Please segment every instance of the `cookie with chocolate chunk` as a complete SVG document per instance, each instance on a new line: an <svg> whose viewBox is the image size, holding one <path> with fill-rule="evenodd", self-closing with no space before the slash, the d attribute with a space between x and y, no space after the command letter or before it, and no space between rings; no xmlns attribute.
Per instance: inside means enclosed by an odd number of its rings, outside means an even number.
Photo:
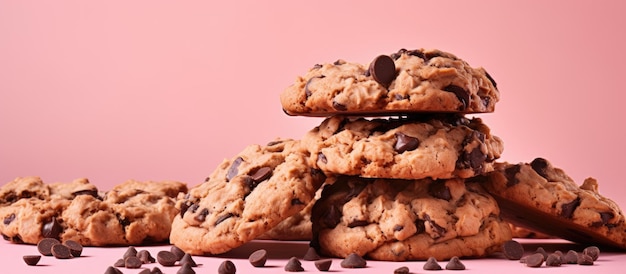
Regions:
<svg viewBox="0 0 626 274"><path fill-rule="evenodd" d="M283 109L288 115L319 116L342 115L367 116L385 116L408 113L432 112L475 113L493 112L500 97L495 81L483 68L470 66L467 62L450 53L435 49L424 49L408 50L403 49L390 55L380 55L367 64L348 62L341 60L331 63L316 65L305 74L296 78L296 81L281 93L280 98Z"/></svg>
<svg viewBox="0 0 626 274"><path fill-rule="evenodd" d="M278 225L283 220L299 212L312 201L316 192L325 180L325 176L322 172L307 165L305 152L298 140L278 140L266 145L250 145L231 159L224 160L205 182L191 189L184 199L180 202L181 212L173 221L170 242L186 252L194 255L223 253L254 239Z"/></svg>
<svg viewBox="0 0 626 274"><path fill-rule="evenodd" d="M484 176L477 177L476 180L482 182L488 191L496 198L502 209L502 217L516 226L525 227L532 230L580 243L598 245L602 245L626 249L626 221L623 213L615 202L599 193L597 181L591 177L584 180L580 186L561 169L554 166L544 158L537 158L529 163L496 163L494 171Z"/></svg>
<svg viewBox="0 0 626 274"><path fill-rule="evenodd" d="M323 255L345 257L352 253L378 260L396 261L413 260L427 260L430 256L442 261L454 257L482 257L499 250L502 243L511 239L511 232L508 224L500 219L498 203L477 183L467 183L462 179L446 179L434 180L429 178L417 180L380 179L349 176L342 176L335 182L324 187L321 198L315 203L312 213L313 237L311 244Z"/></svg>
<svg viewBox="0 0 626 274"><path fill-rule="evenodd" d="M494 160L499 158L503 150L503 143L500 138L490 133L490 129L478 118L469 119L459 115L438 115L432 114L397 118L381 119L352 118L341 116L328 117L318 126L311 130L303 137L302 142L309 152L311 164L328 173L366 177L408 179L437 178L467 178L490 171Z"/></svg>
<svg viewBox="0 0 626 274"><path fill-rule="evenodd" d="M179 211L175 206L175 199L179 194L188 191L185 183L170 181L156 182L148 181L142 182L130 180L116 186L110 191L100 192L86 179L79 179L69 183L44 184L39 177L26 177L17 179L3 187L4 199L14 201L7 205L0 207L0 232L4 239L19 243L37 244L42 238L55 238L61 241L73 240L85 246L134 245L145 243L165 242L168 238L172 220ZM34 189L28 194L24 186L30 186Z"/></svg>

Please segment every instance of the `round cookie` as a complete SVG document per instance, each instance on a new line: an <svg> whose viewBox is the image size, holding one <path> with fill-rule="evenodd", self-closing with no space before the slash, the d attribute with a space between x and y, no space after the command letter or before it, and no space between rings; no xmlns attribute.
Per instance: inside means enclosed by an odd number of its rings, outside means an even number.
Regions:
<svg viewBox="0 0 626 274"><path fill-rule="evenodd" d="M325 180L324 173L307 165L304 151L297 140L277 140L265 146L250 145L232 159L224 160L205 182L191 189L184 200L180 202L181 212L173 221L170 242L186 252L194 255L223 253L254 239L273 228L282 221L304 209L313 199L317 190Z"/></svg>
<svg viewBox="0 0 626 274"><path fill-rule="evenodd" d="M481 182L500 204L503 218L516 226L524 227L542 233L584 244L601 245L626 249L626 221L623 213L615 202L601 195L598 191L598 182L592 178L588 178L579 186L561 169L553 166L550 162L542 158L537 158L529 163L512 164L508 163L496 163L494 171L484 176L480 176L473 180Z"/></svg>
<svg viewBox="0 0 626 274"><path fill-rule="evenodd" d="M430 257L434 257L438 260L445 260L454 257L481 257L500 250L501 243L511 239L511 232L508 224L500 219L498 206L495 200L476 183L466 184L463 179L434 180L430 179L412 180L370 179L358 177L345 176L340 178L333 184L325 187L321 197L312 210L313 238L311 245L324 255L340 257L345 257L352 253L378 260L394 261L417 260L426 260Z"/></svg>
<svg viewBox="0 0 626 274"><path fill-rule="evenodd" d="M387 116L407 113L428 112L479 113L493 112L500 96L494 80L483 68L473 68L468 63L452 54L435 49L424 49L408 50L402 49L395 54L378 56L369 65L347 62L343 60L315 66L304 75L297 77L295 82L283 91L280 96L281 103L285 112L290 115L317 116L344 115L367 116Z"/></svg>
<svg viewBox="0 0 626 274"><path fill-rule="evenodd" d="M308 132L301 141L309 151L311 164L328 173L380 178L412 179L433 178L467 178L492 170L492 162L499 157L503 150L503 143L501 139L491 134L489 129L480 118L469 119L458 115L422 115L400 118L378 119L352 118L337 116L327 118L318 126Z"/></svg>
<svg viewBox="0 0 626 274"><path fill-rule="evenodd" d="M42 238L55 238L62 241L73 240L85 246L135 245L145 243L163 242L168 239L172 220L179 211L175 206L175 198L179 192L186 192L188 187L183 183L171 181L157 182L140 182L131 180L116 186L110 191L101 194L84 179L79 179L69 183L44 184L39 180L16 180L28 185L38 181L35 185L49 189L50 196L41 195L28 198L24 197L6 206L0 207L0 232L4 239L19 243L37 244ZM12 184L15 189L19 189L16 184ZM173 195L164 195L166 192Z"/></svg>
<svg viewBox="0 0 626 274"><path fill-rule="evenodd" d="M12 181L7 183L0 188L0 206L4 206L9 205L21 199L29 198L44 199L48 199L52 197L70 199L76 196L85 194L94 196L98 195L97 187L89 182L86 178L80 178L68 183L59 183L45 184L40 177L34 176L29 176L25 177L20 177L16 178Z"/></svg>

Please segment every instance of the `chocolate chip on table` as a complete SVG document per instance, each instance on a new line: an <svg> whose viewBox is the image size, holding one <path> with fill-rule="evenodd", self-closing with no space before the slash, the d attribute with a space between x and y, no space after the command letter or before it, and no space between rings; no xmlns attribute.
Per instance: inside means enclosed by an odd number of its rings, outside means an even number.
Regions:
<svg viewBox="0 0 626 274"><path fill-rule="evenodd" d="M545 261L546 258L547 259L548 254L543 247L538 247L535 252L535 253L539 253L543 255Z"/></svg>
<svg viewBox="0 0 626 274"><path fill-rule="evenodd" d="M332 259L319 259L321 260L316 260L314 263L315 267L320 271L327 271L329 270L331 265L332 265Z"/></svg>
<svg viewBox="0 0 626 274"><path fill-rule="evenodd" d="M122 274L122 271L115 267L111 266L110 266L106 269L105 274Z"/></svg>
<svg viewBox="0 0 626 274"><path fill-rule="evenodd" d="M394 274L409 274L410 272L409 268L405 266L401 266L403 267L400 267L394 270Z"/></svg>
<svg viewBox="0 0 626 274"><path fill-rule="evenodd" d="M577 264L580 265L593 265L594 263L594 262L593 258L589 255L582 253L578 255Z"/></svg>
<svg viewBox="0 0 626 274"><path fill-rule="evenodd" d="M37 265L37 264L40 260L41 259L41 255L24 255L23 258L24 262L28 265L32 266Z"/></svg>
<svg viewBox="0 0 626 274"><path fill-rule="evenodd" d="M219 265L218 270L218 274L235 274L236 272L236 268L233 262L229 260L225 260Z"/></svg>
<svg viewBox="0 0 626 274"><path fill-rule="evenodd" d="M586 247L582 252L584 254L588 255L595 261L598 259L600 252L599 248L596 246L588 246L590 247Z"/></svg>
<svg viewBox="0 0 626 274"><path fill-rule="evenodd" d="M171 246L170 251L172 253L176 256L176 261L181 260L186 253L186 252L176 246ZM206 216L208 213L208 209L206 209L206 213L202 215ZM203 210L204 212L204 209Z"/></svg>
<svg viewBox="0 0 626 274"><path fill-rule="evenodd" d="M188 263L184 263L180 269L175 273L180 274L194 274L197 273L193 270L192 265Z"/></svg>
<svg viewBox="0 0 626 274"><path fill-rule="evenodd" d="M119 259L112 265L115 267L125 267L125 260L123 259Z"/></svg>
<svg viewBox="0 0 626 274"><path fill-rule="evenodd" d="M140 268L142 266L142 262L141 261L138 257L132 256L125 258L124 260L124 264L125 268L134 269Z"/></svg>
<svg viewBox="0 0 626 274"><path fill-rule="evenodd" d="M60 244L60 241L54 238L45 238L41 240L37 243L37 248L40 253L45 256L52 256L52 246L57 245L55 244Z"/></svg>
<svg viewBox="0 0 626 274"><path fill-rule="evenodd" d="M442 268L434 257L429 257L423 267L424 270L442 270Z"/></svg>
<svg viewBox="0 0 626 274"><path fill-rule="evenodd" d="M56 244L51 247L51 252L54 257L58 259L68 259L72 257L69 247L59 243L60 244Z"/></svg>
<svg viewBox="0 0 626 274"><path fill-rule="evenodd" d="M306 252L302 259L308 261L315 261L320 259L320 257L317 252L315 248L311 247L309 247Z"/></svg>
<svg viewBox="0 0 626 274"><path fill-rule="evenodd" d="M169 251L162 250L157 253L157 259L158 263L164 266L172 266L178 261L177 256L173 253Z"/></svg>
<svg viewBox="0 0 626 274"><path fill-rule="evenodd" d="M192 254L186 253L185 254L179 261L179 262L181 265L188 264L192 267L196 267L197 265L197 264L193 259L191 255Z"/></svg>
<svg viewBox="0 0 626 274"><path fill-rule="evenodd" d="M560 266L562 265L561 256L555 253L553 253L548 255L545 261L546 266Z"/></svg>
<svg viewBox="0 0 626 274"><path fill-rule="evenodd" d="M380 55L375 58L370 64L369 69L369 73L374 79L378 83L387 88L396 77L396 69L394 61L390 56L384 55Z"/></svg>
<svg viewBox="0 0 626 274"><path fill-rule="evenodd" d="M543 254L539 253L534 253L534 254L527 256L525 262L526 266L531 267L539 267L543 264L544 260L544 258Z"/></svg>
<svg viewBox="0 0 626 274"><path fill-rule="evenodd" d="M366 267L367 261L359 255L355 253L351 253L345 258L340 263L341 267L346 268L362 268Z"/></svg>
<svg viewBox="0 0 626 274"><path fill-rule="evenodd" d="M136 256L140 259L143 264L154 263L156 260L150 253L148 250L139 250Z"/></svg>
<svg viewBox="0 0 626 274"><path fill-rule="evenodd" d="M45 238L53 238L58 239L60 234L63 232L63 228L59 222L57 221L56 217L52 217L52 219L48 222L43 225L42 230L42 236Z"/></svg>
<svg viewBox="0 0 626 274"><path fill-rule="evenodd" d="M578 254L577 252L573 250L569 250L565 255L564 257L565 259L565 263L568 264L577 264L578 262Z"/></svg>
<svg viewBox="0 0 626 274"><path fill-rule="evenodd" d="M129 257L136 257L138 252L137 251L134 246L130 246L123 255L122 258L125 259Z"/></svg>
<svg viewBox="0 0 626 274"><path fill-rule="evenodd" d="M455 256L451 258L448 263L447 263L445 268L448 270L465 270L466 268L465 266L460 260L457 256Z"/></svg>
<svg viewBox="0 0 626 274"><path fill-rule="evenodd" d="M248 259L252 266L257 267L262 267L265 265L267 258L267 251L264 249L260 249L250 254L250 255Z"/></svg>
<svg viewBox="0 0 626 274"><path fill-rule="evenodd" d="M144 269L137 273L140 274L151 274L151 273L150 269L144 268L146 269Z"/></svg>
<svg viewBox="0 0 626 274"><path fill-rule="evenodd" d="M161 269L155 266L150 272L152 274L162 274L164 273L160 270Z"/></svg>
<svg viewBox="0 0 626 274"><path fill-rule="evenodd" d="M72 240L67 240L63 242L63 245L67 246L69 249L72 256L73 257L80 257L82 253L83 249L83 247L79 242Z"/></svg>
<svg viewBox="0 0 626 274"><path fill-rule="evenodd" d="M514 240L510 240L503 243L502 246L503 253L506 258L512 260L518 260L522 258L524 254L524 249L522 245L518 242Z"/></svg>
<svg viewBox="0 0 626 274"><path fill-rule="evenodd" d="M285 271L290 272L300 272L304 271L304 268L302 266L300 261L295 257L291 257L288 261L284 268Z"/></svg>

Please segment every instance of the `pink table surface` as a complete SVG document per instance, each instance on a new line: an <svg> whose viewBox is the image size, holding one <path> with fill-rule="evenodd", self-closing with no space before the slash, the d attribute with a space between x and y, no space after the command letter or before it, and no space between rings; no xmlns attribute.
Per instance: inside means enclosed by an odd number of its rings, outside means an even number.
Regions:
<svg viewBox="0 0 626 274"><path fill-rule="evenodd" d="M36 246L14 244L4 241L0 241L0 264L3 268L0 273L6 273L4 269L9 269L16 273L102 273L117 260L122 257L128 247L86 247L81 257L63 260L52 257L43 257L37 266L27 266L22 259L22 255L39 255ZM193 256L198 265L195 269L196 273L217 273L218 265L225 260L230 260L236 265L237 273L287 273L283 267L291 256L301 257L307 249L309 243L301 241L254 241L220 256ZM593 266L570 265L563 265L559 267L552 267L530 268L515 260L508 260L498 254L488 258L474 259L461 259L467 269L460 273L542 273L609 273L623 273L626 266L626 252L601 250L600 256ZM392 273L396 268L407 266L412 273L434 273L459 272L450 270L436 271L427 271L422 269L424 262L419 261L403 262L385 262L368 260L366 269L345 269L340 267L341 259L334 259L329 272L354 273ZM528 254L541 246L549 252L557 250L566 251L570 249L580 251L585 247L561 240L535 240L519 239L523 244ZM265 267L253 267L246 258L257 249L266 249L268 253L268 260ZM154 257L159 250L170 250L170 245L158 245L154 246L136 246L137 250L147 249ZM151 269L157 265L164 273L176 273L181 266L164 267L157 263L143 265L143 267ZM301 260L305 272L319 272L315 267L313 262ZM119 268L124 273L139 273L142 269L131 269ZM446 260L439 263L445 268Z"/></svg>

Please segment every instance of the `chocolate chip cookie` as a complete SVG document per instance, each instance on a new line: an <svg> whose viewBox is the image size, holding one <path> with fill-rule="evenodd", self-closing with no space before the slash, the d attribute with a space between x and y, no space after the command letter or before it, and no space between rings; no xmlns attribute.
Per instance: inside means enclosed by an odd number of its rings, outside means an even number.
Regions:
<svg viewBox="0 0 626 274"><path fill-rule="evenodd" d="M306 153L297 140L278 140L266 145L250 145L233 158L223 161L205 182L191 189L186 197L180 202L181 212L173 221L170 242L185 251L194 255L223 253L254 239L274 227L287 218L299 212L311 202L326 176L319 170L311 168L306 161Z"/></svg>
<svg viewBox="0 0 626 274"><path fill-rule="evenodd" d="M461 257L481 257L499 250L502 243L511 239L511 232L508 224L500 219L498 204L478 183L465 183L463 179L432 180L434 179L406 180L380 179L345 176L339 177L337 181L324 187L321 198L315 204L312 211L313 237L311 244L322 254L330 256L345 257L352 253L378 260L398 261L411 260L427 260L430 256L442 261L456 256Z"/></svg>
<svg viewBox="0 0 626 274"><path fill-rule="evenodd" d="M483 183L488 191L495 197L502 209L503 218L515 225L576 242L587 244L602 245L626 249L626 221L623 213L615 202L599 193L597 181L593 178L587 178L579 187L562 169L555 167L548 161L542 158L537 158L529 163L512 164L508 163L496 163L494 171L484 176L479 176L475 180Z"/></svg>
<svg viewBox="0 0 626 274"><path fill-rule="evenodd" d="M283 109L289 115L317 116L344 115L369 116L387 116L401 113L426 112L482 113L493 112L500 96L495 81L484 69L471 67L468 63L452 54L436 49L424 49L408 50L403 49L390 55L379 55L368 65L339 60L335 62L316 65L304 75L297 77L295 82L281 93L280 98Z"/></svg>
<svg viewBox="0 0 626 274"><path fill-rule="evenodd" d="M328 173L348 175L357 175L363 177L410 179L435 178L468 178L491 170L493 161L499 158L503 150L503 143L501 139L491 134L489 129L480 118L469 119L459 115L437 115L431 114L398 118L380 119L350 118L342 116L334 116L326 119L318 126L307 133L302 140L303 145L310 151L310 163Z"/></svg>
<svg viewBox="0 0 626 274"><path fill-rule="evenodd" d="M0 207L0 232L5 240L21 243L35 244L44 238L55 238L62 241L73 240L85 246L134 245L145 243L165 242L168 238L172 220L179 212L175 205L175 197L187 191L186 184L173 181L153 182L149 181L143 182L130 180L121 184L106 192L99 192L95 186L89 183L87 179L78 179L70 183L44 184L39 177L16 178L1 189L3 200L11 202ZM25 191L26 186L33 187L31 191Z"/></svg>

